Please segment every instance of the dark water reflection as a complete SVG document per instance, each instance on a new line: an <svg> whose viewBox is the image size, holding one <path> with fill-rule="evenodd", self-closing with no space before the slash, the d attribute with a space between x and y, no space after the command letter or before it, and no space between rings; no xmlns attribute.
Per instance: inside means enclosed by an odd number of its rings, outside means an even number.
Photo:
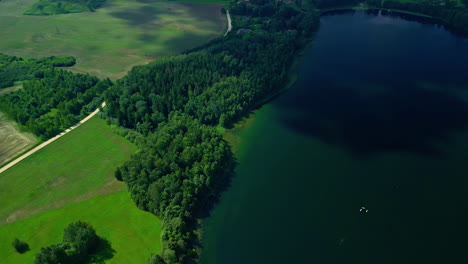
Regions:
<svg viewBox="0 0 468 264"><path fill-rule="evenodd" d="M256 112L250 126L240 132L239 164L230 189L224 194L205 227L203 264L256 264L317 263L321 264L354 263L363 264L468 263L468 161L468 41L452 34L439 25L409 21L400 17L362 11L333 14L322 17L322 26L312 46L307 50L299 66L298 84L268 105ZM362 205L370 209L367 215L358 213Z"/></svg>
<svg viewBox="0 0 468 264"><path fill-rule="evenodd" d="M443 157L443 151L436 146L448 139L452 133L466 129L468 122L468 102L460 97L456 90L468 91L467 82L468 42L464 39L459 39L433 24L411 23L396 16L383 16L376 10L368 12L340 12L339 16L331 15L323 19L323 29L319 32L316 43L305 56L300 72L302 78L296 88L291 90L287 96L280 98L273 104L287 111L282 115L284 124L294 130L321 139L328 144L337 144L357 155L364 156L390 151L410 152L437 157ZM292 116L289 111L297 113Z"/></svg>
<svg viewBox="0 0 468 264"><path fill-rule="evenodd" d="M289 127L294 130L320 139L329 144L336 144L348 149L355 154L365 156L388 151L395 151L410 152L442 158L443 154L435 143L443 143L454 132L465 129L468 124L468 106L465 101L443 91L432 91L413 85L401 86L394 88L389 86L375 88L385 90L374 93L370 91L362 92L357 88L343 84L331 84L315 87L308 87L307 96L303 96L299 93L294 101L279 101L276 105L289 111L298 111L296 115L284 115L282 121Z"/></svg>

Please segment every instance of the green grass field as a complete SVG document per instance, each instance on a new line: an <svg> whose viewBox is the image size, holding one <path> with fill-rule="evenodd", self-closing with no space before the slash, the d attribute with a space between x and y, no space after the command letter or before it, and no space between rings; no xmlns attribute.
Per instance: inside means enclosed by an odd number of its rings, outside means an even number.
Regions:
<svg viewBox="0 0 468 264"><path fill-rule="evenodd" d="M136 147L113 132L103 119L95 117L89 121L0 175L0 263L31 263L40 248L60 242L65 227L72 221L83 220L91 222L99 235L110 241L114 254L109 263L144 263L151 254L160 251L160 222L156 217L137 208L129 196L124 184L116 181L113 175L115 168L126 160L136 151ZM31 251L22 255L15 253L10 243L16 236L30 244Z"/></svg>
<svg viewBox="0 0 468 264"><path fill-rule="evenodd" d="M70 222L81 220L90 222L96 230L97 234L110 242L113 253L113 257L105 263L146 263L152 253L159 252L161 248L160 235L160 222L155 216L137 209L130 198L127 190L122 190L114 194L96 197L81 203L68 205L57 210L52 210L0 228L0 263L5 264L33 263L35 256L42 247L62 241L63 230ZM17 254L10 244L16 236L29 244L31 251L24 254Z"/></svg>
<svg viewBox="0 0 468 264"><path fill-rule="evenodd" d="M114 169L126 160L136 151L136 147L113 133L103 120L95 117L77 129L57 140L0 175L0 226L10 223L23 218L43 211L60 207L68 203L79 202L100 194L105 194L114 192L122 187L113 177Z"/></svg>
<svg viewBox="0 0 468 264"><path fill-rule="evenodd" d="M69 55L77 58L77 65L71 68L79 72L86 72L101 77L120 78L134 65L146 63L159 57L177 53L202 44L213 38L222 34L226 25L226 18L220 11L222 5L215 5L168 2L159 2L151 0L107 0L103 7L94 12L89 12L48 16L28 16L22 15L25 9L32 5L36 0L1 0L0 5L0 34L3 38L0 42L0 52L25 57L39 57L56 55Z"/></svg>

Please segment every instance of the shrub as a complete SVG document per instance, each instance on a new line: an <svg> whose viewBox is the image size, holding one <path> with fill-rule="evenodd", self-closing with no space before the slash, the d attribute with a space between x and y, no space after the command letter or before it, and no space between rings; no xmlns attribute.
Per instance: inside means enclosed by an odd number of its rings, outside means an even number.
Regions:
<svg viewBox="0 0 468 264"><path fill-rule="evenodd" d="M12 243L13 246L17 252L21 254L26 252L29 251L29 246L26 242L22 241L17 238L15 238Z"/></svg>

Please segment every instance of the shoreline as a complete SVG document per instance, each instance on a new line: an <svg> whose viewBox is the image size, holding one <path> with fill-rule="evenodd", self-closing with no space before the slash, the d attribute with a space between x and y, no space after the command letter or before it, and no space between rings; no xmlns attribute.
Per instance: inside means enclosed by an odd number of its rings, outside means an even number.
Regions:
<svg viewBox="0 0 468 264"><path fill-rule="evenodd" d="M364 6L342 6L324 9L320 10L320 15L330 12L344 10L376 10L389 11L404 14L433 19L439 22L443 22L441 20L435 17L427 15L420 13L403 10L397 9L391 9L372 6L362 5Z"/></svg>

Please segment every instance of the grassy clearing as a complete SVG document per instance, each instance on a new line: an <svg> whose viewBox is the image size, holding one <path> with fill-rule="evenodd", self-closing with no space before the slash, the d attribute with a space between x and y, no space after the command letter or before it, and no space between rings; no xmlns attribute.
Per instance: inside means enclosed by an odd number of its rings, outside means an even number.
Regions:
<svg viewBox="0 0 468 264"><path fill-rule="evenodd" d="M199 45L221 34L225 28L226 18L220 11L222 5L213 5L167 2L159 2L151 0L107 0L105 4L95 12L91 12L46 16L27 16L21 15L27 7L33 4L36 0L1 0L0 5L0 34L3 38L0 42L0 52L25 57L37 57L65 55L77 57L77 65L70 69L79 72L85 72L102 77L120 78L134 65L146 63L164 55L174 54Z"/></svg>
<svg viewBox="0 0 468 264"><path fill-rule="evenodd" d="M113 132L104 120L95 117L84 124L0 175L0 257L0 263L32 263L40 248L62 241L63 230L70 222L81 220L90 222L95 228L98 234L109 241L113 250L109 263L145 263L151 254L161 250L160 233L160 221L154 216L137 208L129 196L124 184L116 181L113 175L115 168L126 160L136 151L136 147ZM21 255L15 252L10 243L16 236L29 244L31 251Z"/></svg>
<svg viewBox="0 0 468 264"><path fill-rule="evenodd" d="M77 203L91 198L95 196L112 193L121 189L122 187L113 176L114 169L126 160L136 151L136 147L113 133L103 120L96 117L26 159L0 175L0 227L24 218L47 210L59 208L68 203Z"/></svg>
<svg viewBox="0 0 468 264"><path fill-rule="evenodd" d="M116 193L104 196L99 196L78 204L71 204L56 210L49 211L0 228L0 263L6 264L33 263L35 255L39 252L41 247L61 242L64 228L71 222L81 220L90 222L96 230L99 235L109 241L114 252L112 258L107 263L145 263L151 254L161 250L160 233L160 222L154 215L137 209L125 189ZM16 236L29 244L31 251L21 255L15 252L11 243Z"/></svg>
<svg viewBox="0 0 468 264"><path fill-rule="evenodd" d="M0 96L1 96L14 92L23 88L23 84L17 84L19 85L15 85L10 87L0 89Z"/></svg>

